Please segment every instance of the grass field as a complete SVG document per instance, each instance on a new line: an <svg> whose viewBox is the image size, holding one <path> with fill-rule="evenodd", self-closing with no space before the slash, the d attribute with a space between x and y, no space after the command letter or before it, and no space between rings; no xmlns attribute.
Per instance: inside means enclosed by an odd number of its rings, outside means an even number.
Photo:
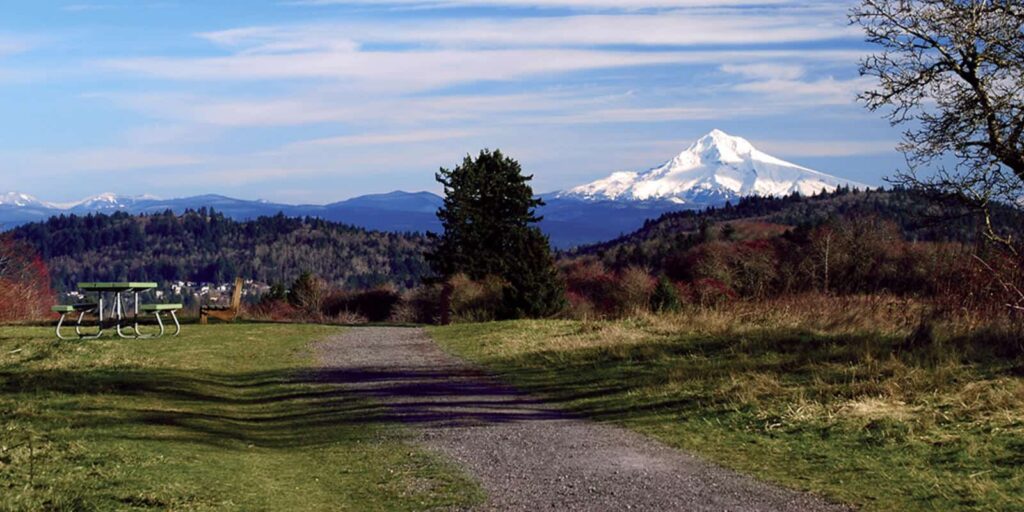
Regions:
<svg viewBox="0 0 1024 512"><path fill-rule="evenodd" d="M1004 333L976 334L973 339L953 332L928 336L907 325L894 325L891 316L905 311L857 311L857 304L833 305L830 311L802 303L805 314L795 316L783 306L691 311L680 315L607 322L533 321L459 325L432 329L432 335L449 350L489 367L504 379L563 404L567 408L596 419L621 424L742 471L795 488L814 491L868 510L1024 510L1024 360L1019 356L1021 340Z"/></svg>
<svg viewBox="0 0 1024 512"><path fill-rule="evenodd" d="M404 441L400 427L369 422L359 412L368 404L314 378L307 369L312 364L309 341L337 331L333 327L246 324L241 325L187 326L181 337L156 340L112 340L56 343L49 329L0 327L0 510L407 510L469 505L480 499L480 491L456 469Z"/></svg>

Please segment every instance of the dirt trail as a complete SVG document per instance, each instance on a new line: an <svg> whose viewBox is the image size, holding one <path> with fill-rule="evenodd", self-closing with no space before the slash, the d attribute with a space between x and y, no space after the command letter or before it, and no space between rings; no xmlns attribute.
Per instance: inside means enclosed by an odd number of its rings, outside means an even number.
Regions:
<svg viewBox="0 0 1024 512"><path fill-rule="evenodd" d="M478 480L490 498L481 510L537 511L544 510L617 511L621 510L786 511L848 510L815 497L762 483L681 452L624 429L571 417L554 408L491 379L473 366L446 354L419 328L353 328L316 345L323 377L362 395L372 397L383 406L367 420L409 423L423 444L457 462Z"/></svg>

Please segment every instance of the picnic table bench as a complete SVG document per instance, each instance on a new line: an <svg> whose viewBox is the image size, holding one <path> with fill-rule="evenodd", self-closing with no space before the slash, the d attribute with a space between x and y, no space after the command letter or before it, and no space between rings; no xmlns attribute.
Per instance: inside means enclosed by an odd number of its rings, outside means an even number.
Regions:
<svg viewBox="0 0 1024 512"><path fill-rule="evenodd" d="M86 282L78 284L78 289L88 293L96 293L98 298L97 302L67 305L58 305L51 308L52 311L61 315L56 328L56 336L62 340L68 339L62 333L62 328L67 315L78 313L78 318L75 325L75 332L79 339L95 339L101 337L106 329L112 326L120 338L148 338L164 336L166 330L160 313L169 313L173 319L176 329L172 336L180 335L181 327L175 313L182 308L182 304L141 304L140 293L157 288L157 283L149 282ZM141 315L149 313L154 315L159 326L159 334L144 334L140 328L139 320ZM83 324L86 315L95 313L97 317L95 333L83 333L82 328L91 326ZM109 316L104 320L106 294L113 294L113 299L109 306ZM126 294L131 296L132 312L130 316L125 304Z"/></svg>
<svg viewBox="0 0 1024 512"><path fill-rule="evenodd" d="M221 320L230 322L236 319L241 309L241 298L244 282L241 277L236 277L232 292L230 304L205 304L200 307L200 324L206 325L210 317Z"/></svg>

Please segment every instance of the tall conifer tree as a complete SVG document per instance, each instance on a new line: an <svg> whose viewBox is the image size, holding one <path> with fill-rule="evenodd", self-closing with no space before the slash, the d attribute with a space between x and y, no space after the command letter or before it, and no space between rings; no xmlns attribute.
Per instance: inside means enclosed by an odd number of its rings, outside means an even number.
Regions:
<svg viewBox="0 0 1024 512"><path fill-rule="evenodd" d="M474 280L496 275L505 281L503 317L509 318L546 316L557 312L564 304L563 288L554 265L548 239L535 225L541 220L534 210L544 202L534 196L529 183L533 176L523 175L521 164L497 151L483 150L476 159L467 155L462 164L451 170L442 168L435 177L444 187L445 197L444 206L437 212L445 231L437 240L436 248L428 257L434 271L444 278L463 272Z"/></svg>

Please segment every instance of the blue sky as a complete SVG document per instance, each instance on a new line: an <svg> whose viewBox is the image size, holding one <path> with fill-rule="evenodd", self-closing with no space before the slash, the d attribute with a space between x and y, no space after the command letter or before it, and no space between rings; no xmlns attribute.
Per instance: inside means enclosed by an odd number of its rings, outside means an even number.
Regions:
<svg viewBox="0 0 1024 512"><path fill-rule="evenodd" d="M287 202L329 202L361 194L394 190L437 190L433 172L485 147L504 149L535 175L535 190L545 192L583 183L619 170L641 170L660 164L715 127L745 137L767 153L839 176L876 185L904 162L894 149L900 134L854 101L856 93L871 84L857 75L857 61L870 50L844 16L852 2L768 0L395 0L97 1L9 0L0 27L0 192L19 190L52 201L69 201L105 191L172 197L210 192Z"/></svg>

